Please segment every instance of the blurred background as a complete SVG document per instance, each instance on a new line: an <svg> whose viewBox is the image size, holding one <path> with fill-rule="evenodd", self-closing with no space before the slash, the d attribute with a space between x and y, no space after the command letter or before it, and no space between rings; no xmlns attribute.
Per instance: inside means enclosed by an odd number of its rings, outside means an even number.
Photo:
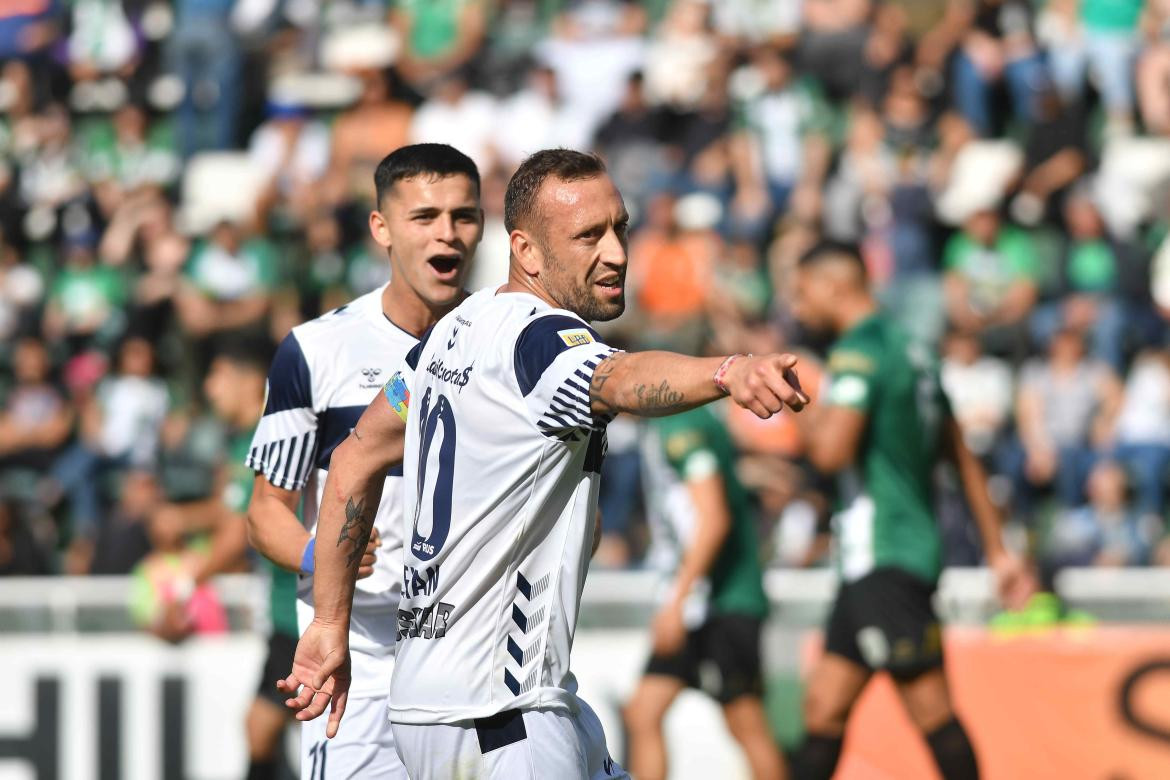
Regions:
<svg viewBox="0 0 1170 780"><path fill-rule="evenodd" d="M235 575L197 583L197 598L172 592L177 573L197 571L221 522L237 521L240 462L231 447L259 414L216 365L233 344L271 351L292 326L386 283L389 263L365 230L377 161L403 143L450 142L480 165L487 222L470 287L503 283L508 262L502 193L524 155L551 145L596 150L605 157L633 215L628 312L605 332L615 346L713 353L802 350L802 381L816 391L820 344L788 316L789 277L801 252L822 237L858 242L883 302L916 338L942 352L944 385L969 445L986 463L1015 548L1030 552L1054 596L1024 617L996 618L976 536L953 477L940 467L938 512L949 567L940 596L962 668L955 695L994 777L1170 777L1170 634L1157 629L1170 615L1167 498L1170 444L1170 1L1149 0L9 0L0 4L0 578L0 660L17 673L0 710L0 778L237 778L244 769L242 714L257 683L267 611L264 567L242 556ZM789 745L799 736L800 668L832 589L828 527L834 485L803 462L800 432L783 414L767 422L729 410L742 480L754 489L774 617L768 632L769 704L778 736ZM601 496L605 533L589 584L574 663L621 756L620 705L644 662L653 587L654 460L635 419L613 422ZM711 703L688 694L667 722L677 776L734 776L743 769ZM905 755L891 755L882 730L904 727L881 690L865 703L841 773L850 777L930 777L907 730ZM995 727L994 702L1015 695L1035 733ZM172 604L198 600L201 615L174 634L160 628ZM1067 759L1073 774L1016 770L1039 755Z"/></svg>

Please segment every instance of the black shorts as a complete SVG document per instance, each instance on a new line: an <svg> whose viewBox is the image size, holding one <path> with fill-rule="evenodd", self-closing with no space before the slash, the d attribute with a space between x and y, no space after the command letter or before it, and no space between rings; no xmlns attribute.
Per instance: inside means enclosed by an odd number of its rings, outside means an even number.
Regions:
<svg viewBox="0 0 1170 780"><path fill-rule="evenodd" d="M268 638L268 649L257 690L257 696L272 702L283 708L288 695L278 690L275 685L276 681L287 678L291 671L298 639L297 637L274 631Z"/></svg>
<svg viewBox="0 0 1170 780"><path fill-rule="evenodd" d="M905 571L883 567L851 583L842 583L827 624L825 642L825 650L872 670L885 670L899 680L910 680L943 664L940 624L932 602L934 586Z"/></svg>
<svg viewBox="0 0 1170 780"><path fill-rule="evenodd" d="M741 696L748 695L760 697L764 694L760 655L760 643L763 621L759 618L742 615L713 613L703 625L689 633L682 649L673 655L667 656L652 655L645 670L645 675L663 675L681 680L689 687L703 691L723 705Z"/></svg>

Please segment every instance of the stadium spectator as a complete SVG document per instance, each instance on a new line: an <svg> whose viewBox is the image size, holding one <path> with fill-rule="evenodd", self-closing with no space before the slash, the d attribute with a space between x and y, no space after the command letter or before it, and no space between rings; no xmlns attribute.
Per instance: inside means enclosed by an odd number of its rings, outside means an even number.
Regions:
<svg viewBox="0 0 1170 780"><path fill-rule="evenodd" d="M1067 102L1083 102L1085 94L1086 71L1092 74L1094 84L1106 109L1111 131L1128 133L1133 124L1134 88L1133 72L1140 45L1139 24L1145 3L1141 0L1059 0L1049 4L1047 24L1051 32L1047 41L1049 65L1053 81Z"/></svg>
<svg viewBox="0 0 1170 780"><path fill-rule="evenodd" d="M1117 462L1101 461L1089 475L1087 485L1089 503L1082 507L1067 509L1058 514L1048 535L1044 557L1049 574L1065 566L1127 566L1142 565L1148 561L1154 543L1157 526L1144 521L1130 506L1127 499L1127 484L1125 470Z"/></svg>
<svg viewBox="0 0 1170 780"><path fill-rule="evenodd" d="M45 344L37 338L25 337L17 342L12 355L14 385L8 391L0 412L0 491L18 493L7 481L11 478L26 480L49 469L70 435L75 415L60 389L52 382L50 356Z"/></svg>
<svg viewBox="0 0 1170 780"><path fill-rule="evenodd" d="M152 552L150 529L151 515L161 506L161 493L156 477L150 470L132 469L126 472L121 482L118 501L103 520L92 543L92 552L89 557L88 574L124 575L131 573L138 564Z"/></svg>
<svg viewBox="0 0 1170 780"><path fill-rule="evenodd" d="M1000 124L993 108L993 87L1001 81L1005 84L1010 95L1013 114L1016 120L1027 123L1036 119L1036 97L1048 81L1048 76L1032 30L1034 10L1029 0L975 0L962 3L969 18L953 66L953 93L955 105L980 136L987 137L995 133Z"/></svg>
<svg viewBox="0 0 1170 780"><path fill-rule="evenodd" d="M528 73L526 85L501 102L497 108L490 142L501 164L508 170L515 169L529 153L544 148L588 148L589 140L586 128L576 121L576 116L565 103L559 91L555 73L547 67L537 66ZM419 115L427 110L425 104Z"/></svg>
<svg viewBox="0 0 1170 780"><path fill-rule="evenodd" d="M489 4L481 0L406 0L395 4L390 16L392 26L398 33L404 49L396 66L406 79L417 88L424 89L434 86L436 82L468 64L482 46L486 27Z"/></svg>
<svg viewBox="0 0 1170 780"><path fill-rule="evenodd" d="M355 74L362 86L356 104L340 113L332 127L332 146L327 184L330 203L338 204L354 201L365 204L369 199L368 184L378 163L390 148L397 148L409 142L414 108L396 93L394 77L388 70L361 67Z"/></svg>
<svg viewBox="0 0 1170 780"><path fill-rule="evenodd" d="M1019 416L1001 400L1008 373L1051 349L1053 336L1069 326L1083 333L1091 357L1127 379L1118 425L1076 451L1098 450L1126 468L1138 513L1164 512L1159 358L1170 318L1170 239L1162 190L1170 177L1165 146L1170 135L1170 6L1163 0L881 0L586 2L448 0L386 5L377 0L314 4L185 0L174 3L29 0L0 12L0 395L20 387L13 359L25 336L39 334L63 378L62 409L79 421L125 333L146 334L177 406L166 424L166 447L148 464L165 499L207 494L225 439L199 404L202 375L222 346L242 333L279 340L292 324L385 283L383 255L366 245L370 177L378 160L416 134L460 145L482 161L487 234L473 269L473 286L500 284L508 252L501 218L503 186L523 152L545 144L597 149L603 154L632 214L631 312L605 330L628 345L715 344L722 351L761 351L772 339L818 341L792 325L787 299L794 258L821 236L858 242L881 301L913 339L934 344L951 324L946 375L968 437L1003 484L1028 485L1023 454L997 421ZM772 516L787 506L795 481L770 494L766 480L792 470L798 447L753 467ZM636 488L611 479L610 506L630 508L629 551L636 564L644 531ZM16 506L38 544L67 548L67 534L44 533L35 505ZM101 478L97 517L103 521L118 507L118 481ZM62 452L93 440L83 424L64 436ZM70 526L62 506L46 528Z"/></svg>
<svg viewBox="0 0 1170 780"><path fill-rule="evenodd" d="M1026 319L1034 306L1037 294L1035 249L1028 234L1010 225L1004 225L999 215L991 209L981 209L967 218L961 231L952 236L943 254L945 300L948 318L953 325L979 335L988 350L997 354L1020 353L1025 345Z"/></svg>
<svg viewBox="0 0 1170 780"><path fill-rule="evenodd" d="M293 217L303 219L320 201L318 185L329 169L331 137L328 127L312 115L308 108L293 101L283 102L271 98L268 107L268 118L253 133L249 142L248 152L251 159L267 176L266 190L261 197L260 214L266 214L271 206L286 203Z"/></svg>
<svg viewBox="0 0 1170 780"><path fill-rule="evenodd" d="M956 330L949 333L944 342L941 382L968 449L981 458L988 458L1002 442L1011 422L1014 396L1013 378L1010 366L1004 360L983 354L979 339L972 334Z"/></svg>
<svg viewBox="0 0 1170 780"><path fill-rule="evenodd" d="M533 52L537 60L554 70L564 99L588 136L592 137L600 123L616 109L621 99L622 89L631 74L644 70L646 41L641 37L646 25L646 11L640 5L609 0L594 1L567 5L553 24L551 35L537 46Z"/></svg>
<svg viewBox="0 0 1170 780"><path fill-rule="evenodd" d="M1023 450L1023 463L1018 473L1024 488L1032 491L1051 486L1062 506L1071 507L1082 503L1085 482L1092 466L1106 446L1120 407L1122 392L1120 381L1107 365L1086 357L1083 334L1066 327L1053 336L1047 359L1033 359L1023 366L1019 380L1017 406L1017 426Z"/></svg>
<svg viewBox="0 0 1170 780"><path fill-rule="evenodd" d="M414 143L427 142L446 143L465 151L476 163L481 170L489 170L493 167L496 152L492 142L497 120L497 101L490 94L471 88L467 73L457 71L443 76L433 87L430 98L420 105L413 118L410 133L410 141Z"/></svg>
<svg viewBox="0 0 1170 780"><path fill-rule="evenodd" d="M175 7L176 21L173 34L169 41L169 66L182 82L182 97L176 111L178 145L184 160L202 150L234 148L238 140L238 122L242 97L241 83L242 53L230 20L234 0L177 0Z"/></svg>
<svg viewBox="0 0 1170 780"><path fill-rule="evenodd" d="M732 156L736 184L735 197L731 205L733 218L747 234L759 237L775 218L789 207L809 219L820 213L820 186L827 172L831 148L826 134L826 107L817 94L815 85L797 80L792 66L777 50L761 49L753 56L751 75L743 77L749 84L736 109L736 132L733 139Z"/></svg>
<svg viewBox="0 0 1170 780"><path fill-rule="evenodd" d="M168 410L169 398L164 382L156 377L154 352L150 342L141 337L131 336L120 345L114 373L100 380L92 394L88 394L80 409L81 438L52 466L52 478L45 489L52 498L63 493L68 496L72 513L71 537L74 543L73 552L80 556L76 565L81 572L87 567L84 561L101 524L104 496L110 491L110 485L126 468L149 468L157 458L162 424Z"/></svg>
<svg viewBox="0 0 1170 780"><path fill-rule="evenodd" d="M1145 23L1145 47L1138 61L1136 73L1136 89L1141 118L1147 132L1155 135L1170 136L1170 80L1170 5L1163 1L1147 3Z"/></svg>
<svg viewBox="0 0 1170 780"><path fill-rule="evenodd" d="M1078 105L1064 106L1053 90L1045 88L1035 96L1034 120L1027 127L1024 148L1024 170L1018 193L1012 204L1014 218L1024 224L1033 226L1044 220L1053 220L1059 213L1060 198L1085 171L1088 164L1087 131L1084 119L1084 109Z"/></svg>
<svg viewBox="0 0 1170 780"><path fill-rule="evenodd" d="M1101 216L1087 191L1080 190L1069 195L1064 207L1065 240L1060 259L1056 283L1057 296L1039 305L1032 316L1032 334L1038 345L1048 345L1055 331L1063 327L1073 327L1089 334L1092 356L1109 364L1116 371L1122 371L1127 323L1126 307L1119 296L1122 270L1115 243L1108 236Z"/></svg>
<svg viewBox="0 0 1170 780"><path fill-rule="evenodd" d="M42 575L51 573L50 563L41 546L33 536L28 527L23 523L13 501L4 498L0 503L0 576L17 576Z"/></svg>
<svg viewBox="0 0 1170 780"><path fill-rule="evenodd" d="M1137 355L1128 375L1113 435L1115 447L1114 458L1127 469L1136 494L1136 507L1145 515L1162 516L1166 503L1167 476L1170 472L1170 356L1163 350L1150 350Z"/></svg>
<svg viewBox="0 0 1170 780"><path fill-rule="evenodd" d="M196 339L204 339L218 333L258 328L271 305L271 294L277 282L277 259L272 244L264 236L248 236L244 226L225 220L215 226L205 238L193 247L184 272L184 278L175 301L179 318L185 331Z"/></svg>
<svg viewBox="0 0 1170 780"><path fill-rule="evenodd" d="M803 21L797 52L801 62L825 87L834 100L842 100L853 94L869 64L865 61L870 33L870 23L875 4L869 0L806 0L801 4Z"/></svg>
<svg viewBox="0 0 1170 780"><path fill-rule="evenodd" d="M89 136L82 158L82 170L104 215L110 216L137 191L146 188L163 188L175 183L179 173L179 161L168 141L163 139L157 127L152 126L145 107L128 102L115 111L108 127L100 127Z"/></svg>

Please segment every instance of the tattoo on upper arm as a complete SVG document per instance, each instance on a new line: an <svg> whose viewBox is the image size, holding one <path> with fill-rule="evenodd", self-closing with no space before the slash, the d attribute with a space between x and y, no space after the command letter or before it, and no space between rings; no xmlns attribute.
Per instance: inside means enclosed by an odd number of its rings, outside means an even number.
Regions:
<svg viewBox="0 0 1170 780"><path fill-rule="evenodd" d="M602 360L593 373L589 389L591 403L600 404L602 412L616 411L601 395L604 386L616 371L620 362L628 355L624 352L615 352Z"/></svg>
<svg viewBox="0 0 1170 780"><path fill-rule="evenodd" d="M365 500L359 500L356 505L352 496L348 499L345 509L346 518L339 535L336 546L340 547L348 541L352 546L347 555L347 566L351 567L362 558L372 532L373 522L373 515L367 515Z"/></svg>

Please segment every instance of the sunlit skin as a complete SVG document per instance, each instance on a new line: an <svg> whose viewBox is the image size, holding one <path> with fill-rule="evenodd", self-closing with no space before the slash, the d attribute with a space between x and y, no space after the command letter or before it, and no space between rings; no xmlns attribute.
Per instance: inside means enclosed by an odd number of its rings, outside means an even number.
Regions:
<svg viewBox="0 0 1170 780"><path fill-rule="evenodd" d="M873 305L867 294L858 295L858 283L857 272L850 264L833 262L799 269L795 275L793 294L791 305L794 316L810 331L835 335L845 330L859 317L872 311Z"/></svg>
<svg viewBox="0 0 1170 780"><path fill-rule="evenodd" d="M510 236L513 261L506 290L531 292L554 306L572 311L587 321L609 321L621 315L625 307L625 279L628 262L628 236L629 216L622 198L609 176L603 175L568 182L551 176L537 193L537 212L532 224L518 225Z"/></svg>
<svg viewBox="0 0 1170 780"><path fill-rule="evenodd" d="M418 335L461 300L470 264L482 235L484 217L475 183L465 175L457 174L443 177L423 175L397 181L384 196L379 208L369 214L369 229L374 240L387 250L393 278L406 283L388 285L383 296L383 309L397 325Z"/></svg>

